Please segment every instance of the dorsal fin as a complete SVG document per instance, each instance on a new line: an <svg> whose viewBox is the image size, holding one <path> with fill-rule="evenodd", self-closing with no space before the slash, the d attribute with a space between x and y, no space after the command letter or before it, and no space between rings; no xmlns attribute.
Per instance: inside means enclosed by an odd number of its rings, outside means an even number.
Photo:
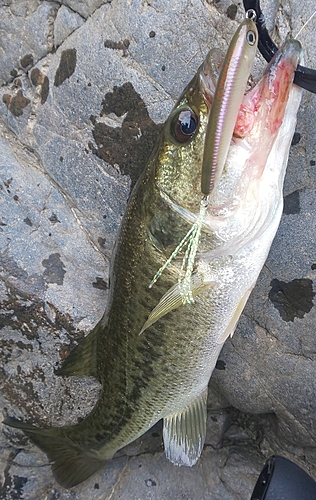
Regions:
<svg viewBox="0 0 316 500"><path fill-rule="evenodd" d="M73 350L66 359L60 369L56 370L56 375L61 376L92 376L98 379L97 364L97 338L101 328L106 328L106 326L102 326L100 321L94 328Z"/></svg>

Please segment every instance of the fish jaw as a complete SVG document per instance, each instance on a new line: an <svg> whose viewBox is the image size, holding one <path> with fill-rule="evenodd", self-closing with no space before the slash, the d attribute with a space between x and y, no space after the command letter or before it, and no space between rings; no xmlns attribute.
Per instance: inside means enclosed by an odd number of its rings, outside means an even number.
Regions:
<svg viewBox="0 0 316 500"><path fill-rule="evenodd" d="M235 211L253 178L259 179L263 172L269 155L278 133L283 134L283 119L294 77L294 72L302 55L302 50L299 41L290 40L284 44L268 65L260 81L244 97L238 116L223 172L209 198L209 215L227 216ZM158 147L155 176L157 188L180 209L187 212L186 218L193 221L199 211L201 196L201 179L204 144L206 131L211 108L213 103L217 80L223 61L222 52L212 48L195 76L185 89L167 120L161 140ZM181 108L192 108L198 117L198 127L196 135L187 143L178 145L172 136L172 129L174 118Z"/></svg>
<svg viewBox="0 0 316 500"><path fill-rule="evenodd" d="M207 104L209 110L210 110L213 100L220 71L224 61L224 55L222 51L215 48L210 50L207 54L203 63L198 71L199 75L199 84L201 89L201 93L204 99Z"/></svg>

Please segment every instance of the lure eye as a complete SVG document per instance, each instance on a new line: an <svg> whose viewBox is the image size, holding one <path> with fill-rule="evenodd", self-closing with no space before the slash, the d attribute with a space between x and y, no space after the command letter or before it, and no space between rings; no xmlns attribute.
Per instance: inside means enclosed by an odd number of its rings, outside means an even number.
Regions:
<svg viewBox="0 0 316 500"><path fill-rule="evenodd" d="M256 35L254 31L253 30L249 30L246 35L246 39L248 44L251 46L255 45L256 41Z"/></svg>
<svg viewBox="0 0 316 500"><path fill-rule="evenodd" d="M186 108L181 110L177 112L173 119L171 123L171 133L175 140L179 143L185 143L189 141L195 134L198 128L198 117L190 108Z"/></svg>

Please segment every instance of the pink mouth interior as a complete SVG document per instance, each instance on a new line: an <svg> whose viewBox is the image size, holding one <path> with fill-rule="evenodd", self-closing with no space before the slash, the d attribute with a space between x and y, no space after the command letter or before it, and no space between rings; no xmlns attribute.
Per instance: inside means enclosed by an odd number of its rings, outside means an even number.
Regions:
<svg viewBox="0 0 316 500"><path fill-rule="evenodd" d="M239 111L234 131L234 137L241 138L252 136L258 137L258 133L270 136L276 134L282 123L287 102L294 74L295 68L293 64L292 58L282 57L278 64L271 66L261 79L259 83L245 95L243 102Z"/></svg>

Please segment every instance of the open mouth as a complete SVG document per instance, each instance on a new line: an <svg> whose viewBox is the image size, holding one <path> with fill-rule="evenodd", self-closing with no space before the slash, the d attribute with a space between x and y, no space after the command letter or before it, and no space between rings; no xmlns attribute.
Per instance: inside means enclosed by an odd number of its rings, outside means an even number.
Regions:
<svg viewBox="0 0 316 500"><path fill-rule="evenodd" d="M253 88L246 92L239 112L234 131L234 137L239 138L243 138L250 134L258 121L261 120L265 130L271 134L276 133L282 123L283 117L295 71L298 65L301 56L302 50L300 43L295 40L288 40L272 59L263 74L262 78Z"/></svg>

